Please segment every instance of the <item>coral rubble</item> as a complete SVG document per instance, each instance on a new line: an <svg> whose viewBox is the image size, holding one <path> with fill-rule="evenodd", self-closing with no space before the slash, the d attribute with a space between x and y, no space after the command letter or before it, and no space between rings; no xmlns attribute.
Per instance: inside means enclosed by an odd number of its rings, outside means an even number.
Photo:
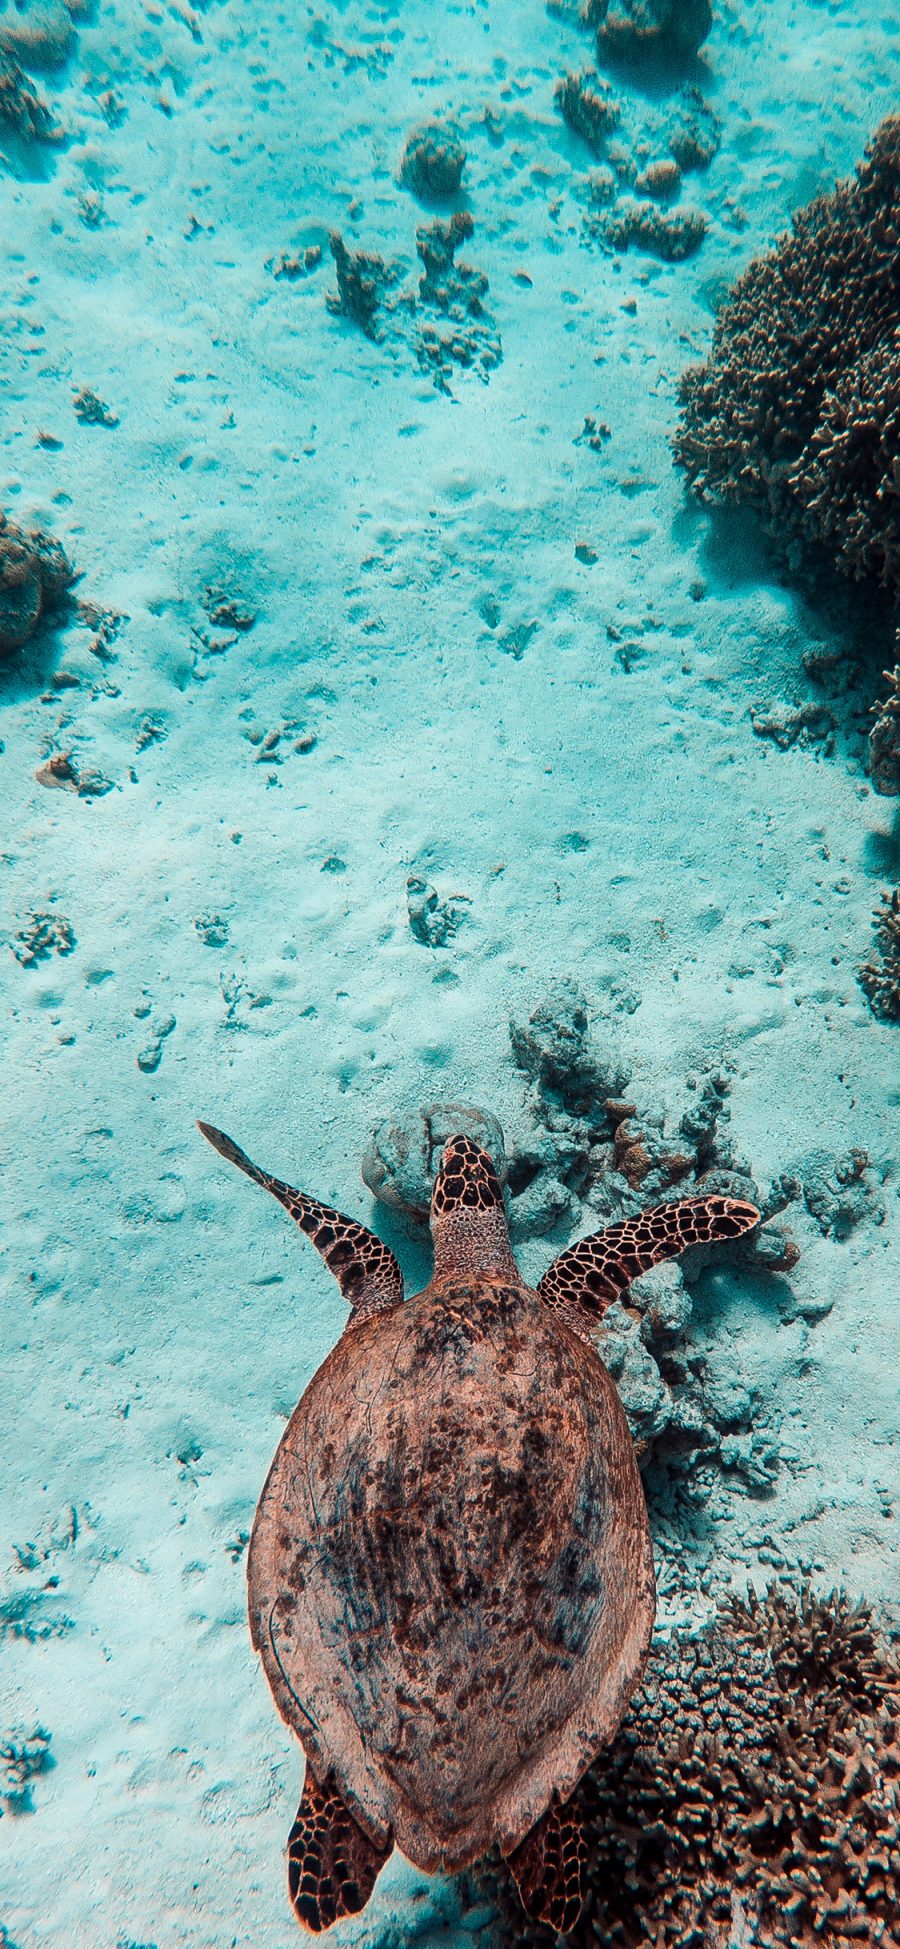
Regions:
<svg viewBox="0 0 900 1949"><path fill-rule="evenodd" d="M587 1901L569 1943L624 1949L735 1949L739 1943L774 1949L894 1949L900 1894L897 1824L900 1801L900 1712L896 1657L879 1635L870 1612L841 1596L785 1595L772 1586L763 1598L731 1599L700 1633L679 1632L654 1647L646 1676L612 1749L596 1760L581 1787L588 1850ZM517 1915L513 1892L500 1882L505 1942L549 1946L551 1933Z"/></svg>
<svg viewBox="0 0 900 1949"><path fill-rule="evenodd" d="M860 967L859 979L868 997L873 1014L885 1020L900 1020L900 887L896 887L889 893L884 893L880 905L872 917L877 952Z"/></svg>
<svg viewBox="0 0 900 1949"><path fill-rule="evenodd" d="M34 633L43 617L58 611L74 579L73 571L60 545L38 529L24 530L0 513L0 658L20 649Z"/></svg>
<svg viewBox="0 0 900 1949"><path fill-rule="evenodd" d="M896 453L900 419L900 301L896 271L896 239L900 222L900 116L890 116L879 127L853 177L800 210L775 249L749 264L718 313L710 359L682 375L683 415L675 437L675 453L695 494L710 503L745 503L757 512L793 567L827 561L848 577L884 588L894 603L900 602L900 498L896 478ZM895 740L890 701L872 736L873 778L878 790L897 791L900 769L890 754Z"/></svg>

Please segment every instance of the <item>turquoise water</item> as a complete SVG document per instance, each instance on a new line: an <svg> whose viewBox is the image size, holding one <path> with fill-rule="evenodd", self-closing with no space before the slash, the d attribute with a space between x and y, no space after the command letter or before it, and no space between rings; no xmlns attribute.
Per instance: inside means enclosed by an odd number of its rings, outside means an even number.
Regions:
<svg viewBox="0 0 900 1949"><path fill-rule="evenodd" d="M53 1762L31 1781L31 1807L0 1822L0 1918L15 1948L275 1949L296 1939L282 1884L282 1850L300 1782L298 1753L273 1710L246 1633L243 1548L283 1421L345 1320L337 1288L276 1207L218 1162L195 1131L198 1114L224 1127L269 1169L379 1229L414 1285L428 1278L426 1243L373 1198L359 1171L375 1127L446 1100L491 1111L519 1153L545 1152L510 1204L519 1262L528 1279L605 1214L568 1162L509 1033L568 981L586 1002L585 1054L672 1148L706 1078L727 1076L727 1138L765 1196L784 1175L805 1187L780 1220L801 1253L789 1274L729 1263L694 1278L684 1340L721 1410L701 1465L674 1468L660 1374L622 1326L620 1385L657 1434L647 1465L665 1621L699 1621L726 1587L798 1571L894 1605L897 1027L875 1020L856 979L880 890L897 879L897 813L867 782L860 715L832 700L833 737L782 749L752 723L822 699L803 654L841 649L837 623L801 597L749 527L693 508L671 458L680 372L706 352L723 291L801 203L851 169L897 94L900 31L872 0L781 0L762 11L721 0L695 81L722 126L718 154L683 189L709 223L696 253L674 264L639 247L604 248L587 176L601 167L555 106L554 83L592 58L576 12L533 5L133 6L5 9L0 29L32 36L19 58L62 133L56 142L4 138L3 511L58 538L79 573L75 608L3 666L3 1367L7 1401L0 1581L4 1728L45 1729ZM383 1944L466 1934L455 1893L394 1862L347 1941ZM462 337L420 281L415 229L457 209L474 220L456 255L487 281ZM454 123L467 154L460 193L431 208L397 177L409 131L433 116ZM669 137L676 91L616 74L622 140L642 168ZM332 232L385 266L376 319L339 310ZM65 753L81 789L56 789L35 774ZM853 1150L866 1157L846 1211L839 1167Z"/></svg>

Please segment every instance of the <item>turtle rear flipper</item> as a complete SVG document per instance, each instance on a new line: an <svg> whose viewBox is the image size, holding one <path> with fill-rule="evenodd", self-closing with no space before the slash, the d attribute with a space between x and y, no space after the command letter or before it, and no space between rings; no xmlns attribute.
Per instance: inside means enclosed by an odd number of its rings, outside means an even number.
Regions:
<svg viewBox="0 0 900 1949"><path fill-rule="evenodd" d="M321 1933L341 1918L362 1911L370 1896L376 1880L391 1851L391 1843L382 1849L368 1838L342 1799L331 1778L320 1784L307 1764L303 1793L288 1844L288 1880L290 1897L297 1919L308 1932Z"/></svg>
<svg viewBox="0 0 900 1949"><path fill-rule="evenodd" d="M571 1801L564 1805L554 1800L546 1812L506 1860L515 1880L522 1905L529 1917L547 1924L559 1935L567 1935L575 1928L583 1904L584 1892L583 1876L587 1852L582 1823L577 1805Z"/></svg>
<svg viewBox="0 0 900 1949"><path fill-rule="evenodd" d="M357 1320L374 1311L400 1304L404 1298L402 1273L392 1250L367 1228L260 1169L230 1137L212 1125L198 1119L198 1128L211 1144L224 1157L274 1196L313 1243L338 1283Z"/></svg>

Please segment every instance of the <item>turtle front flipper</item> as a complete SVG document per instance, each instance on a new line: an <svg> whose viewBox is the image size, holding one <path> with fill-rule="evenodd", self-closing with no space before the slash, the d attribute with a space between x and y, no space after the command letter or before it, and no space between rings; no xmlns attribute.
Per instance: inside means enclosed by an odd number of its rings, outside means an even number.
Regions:
<svg viewBox="0 0 900 1949"><path fill-rule="evenodd" d="M585 1238L559 1256L541 1279L536 1290L546 1303L558 1309L578 1308L598 1319L608 1307L636 1278L659 1263L677 1257L691 1245L739 1237L759 1223L760 1211L748 1202L714 1194L663 1204Z"/></svg>
<svg viewBox="0 0 900 1949"><path fill-rule="evenodd" d="M379 1873L391 1853L391 1843L382 1849L368 1838L344 1802L330 1777L320 1785L307 1763L303 1793L288 1843L288 1881L290 1897L297 1919L308 1932L321 1933L341 1918L358 1912L366 1906Z"/></svg>
<svg viewBox="0 0 900 1949"><path fill-rule="evenodd" d="M568 1935L577 1923L584 1899L584 1872L587 1850L579 1808L571 1801L564 1806L555 1800L525 1838L507 1858L507 1864L515 1880L522 1905L529 1917L547 1924L559 1935Z"/></svg>
<svg viewBox="0 0 900 1949"><path fill-rule="evenodd" d="M261 1170L226 1134L198 1119L198 1128L217 1151L270 1193L283 1205L300 1228L310 1239L337 1280L342 1294L357 1316L400 1304L404 1295L401 1269L392 1251L370 1230Z"/></svg>

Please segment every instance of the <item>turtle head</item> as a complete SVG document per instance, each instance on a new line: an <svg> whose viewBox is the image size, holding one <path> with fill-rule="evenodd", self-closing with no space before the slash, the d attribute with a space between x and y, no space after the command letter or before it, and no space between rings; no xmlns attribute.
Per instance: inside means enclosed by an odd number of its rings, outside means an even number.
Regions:
<svg viewBox="0 0 900 1949"><path fill-rule="evenodd" d="M434 1281L472 1273L488 1279L519 1279L510 1246L501 1185L491 1156L466 1136L460 1135L448 1139L433 1187L431 1207L431 1228L434 1247Z"/></svg>

